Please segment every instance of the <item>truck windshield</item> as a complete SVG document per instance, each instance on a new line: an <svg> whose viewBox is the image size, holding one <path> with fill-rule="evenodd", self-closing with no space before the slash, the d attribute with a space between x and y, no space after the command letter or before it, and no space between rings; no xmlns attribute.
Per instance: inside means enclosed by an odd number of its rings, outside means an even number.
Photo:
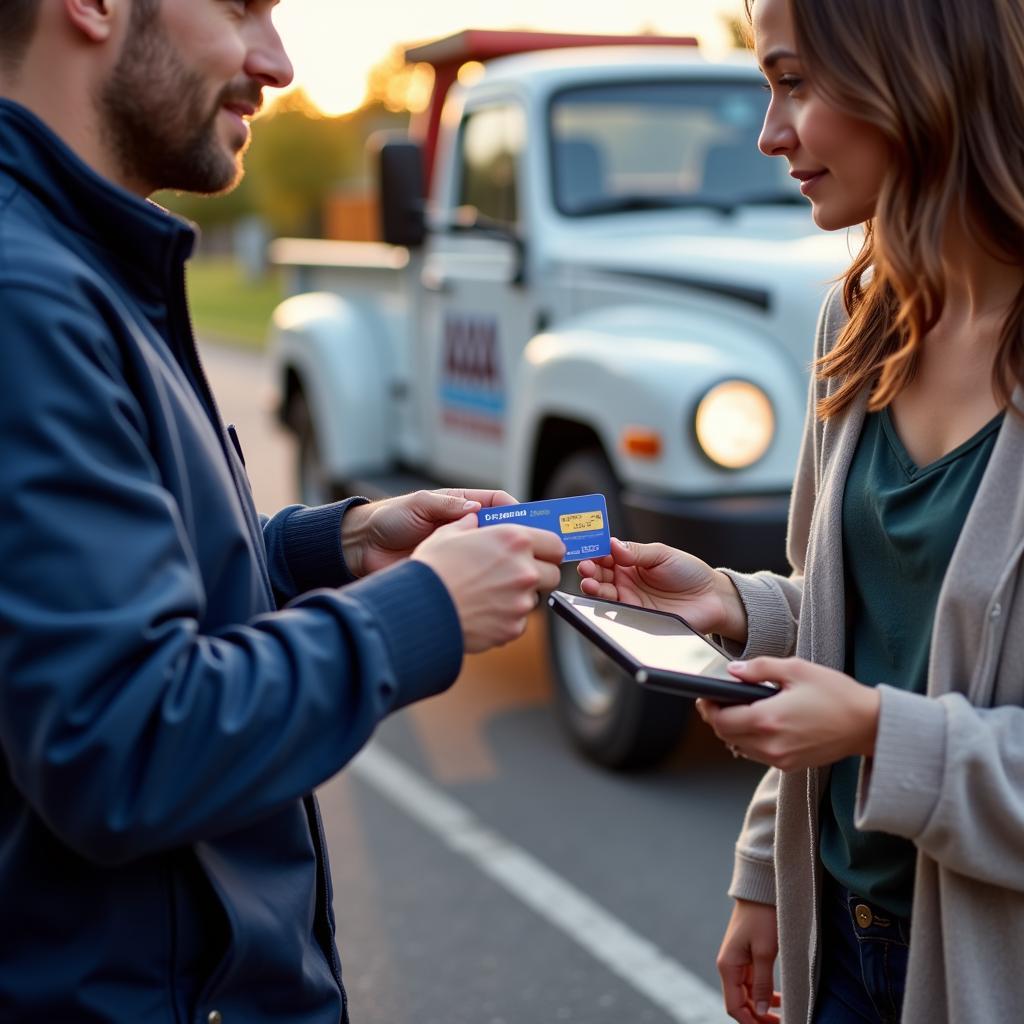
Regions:
<svg viewBox="0 0 1024 1024"><path fill-rule="evenodd" d="M763 156L756 147L766 102L763 90L756 81L695 82L691 81L660 81L577 87L557 93L551 108L552 167L555 205L564 215L577 216L680 207L703 207L729 212L747 204L807 205L784 161Z"/></svg>

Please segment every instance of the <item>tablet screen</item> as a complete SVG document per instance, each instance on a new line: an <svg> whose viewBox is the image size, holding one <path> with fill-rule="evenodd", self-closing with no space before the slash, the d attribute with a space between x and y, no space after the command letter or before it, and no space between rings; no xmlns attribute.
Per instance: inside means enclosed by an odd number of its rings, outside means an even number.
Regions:
<svg viewBox="0 0 1024 1024"><path fill-rule="evenodd" d="M642 665L666 671L686 673L737 682L726 668L729 659L723 656L702 637L689 629L678 619L644 610L576 595L566 595L574 608L616 645L627 652Z"/></svg>

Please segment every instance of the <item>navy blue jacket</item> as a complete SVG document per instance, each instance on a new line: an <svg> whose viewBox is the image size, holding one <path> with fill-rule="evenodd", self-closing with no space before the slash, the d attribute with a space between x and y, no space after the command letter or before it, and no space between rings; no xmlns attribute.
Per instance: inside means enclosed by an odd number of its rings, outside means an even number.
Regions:
<svg viewBox="0 0 1024 1024"><path fill-rule="evenodd" d="M242 465L223 427L195 351L184 292L184 265L195 241L190 227L95 175L38 119L10 101L0 104L0 1021L202 1023L216 1009L226 1024L336 1024L347 1017L335 942L329 874L313 788L347 764L386 713L449 686L461 665L462 645L457 616L445 587L427 566L409 562L353 584L342 559L340 530L345 503L315 509L293 506L266 520L257 516Z"/></svg>

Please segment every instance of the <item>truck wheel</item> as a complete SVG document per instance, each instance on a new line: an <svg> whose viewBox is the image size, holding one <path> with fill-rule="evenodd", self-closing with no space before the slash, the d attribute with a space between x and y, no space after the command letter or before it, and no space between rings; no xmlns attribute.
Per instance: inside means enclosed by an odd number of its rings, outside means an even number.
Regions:
<svg viewBox="0 0 1024 1024"><path fill-rule="evenodd" d="M295 434L297 442L296 463L296 482L300 503L312 506L326 504L334 500L334 491L320 457L317 439L310 408L303 392L298 389L289 402L288 422Z"/></svg>
<svg viewBox="0 0 1024 1024"><path fill-rule="evenodd" d="M561 725L577 748L592 761L612 769L634 769L648 767L660 761L676 746L692 705L688 700L642 689L611 660L560 618L548 613L548 645L555 678L556 707ZM584 451L571 456L558 466L544 490L545 498L601 492L606 497L613 534L629 536L618 496L619 486L606 459L600 451ZM561 589L580 593L575 563L563 567Z"/></svg>

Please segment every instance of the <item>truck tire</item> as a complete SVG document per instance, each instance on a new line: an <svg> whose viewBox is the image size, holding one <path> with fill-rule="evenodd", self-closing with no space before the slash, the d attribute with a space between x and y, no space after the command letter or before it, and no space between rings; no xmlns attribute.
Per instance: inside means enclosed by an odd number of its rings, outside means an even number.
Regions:
<svg viewBox="0 0 1024 1024"><path fill-rule="evenodd" d="M605 767L620 770L646 768L658 763L676 746L693 703L674 696L644 690L619 669L615 663L561 619L549 612L547 636L555 684L556 708L560 723L574 745L589 759ZM544 489L544 498L601 492L606 497L613 534L629 536L619 500L619 487L608 461L600 450L585 450L569 456L555 470ZM574 563L563 568L561 589L579 593L579 579Z"/></svg>
<svg viewBox="0 0 1024 1024"><path fill-rule="evenodd" d="M311 506L327 504L335 499L335 489L329 479L321 458L312 415L306 397L301 389L297 389L289 400L287 420L296 437L297 444L295 468L297 489L300 503Z"/></svg>

